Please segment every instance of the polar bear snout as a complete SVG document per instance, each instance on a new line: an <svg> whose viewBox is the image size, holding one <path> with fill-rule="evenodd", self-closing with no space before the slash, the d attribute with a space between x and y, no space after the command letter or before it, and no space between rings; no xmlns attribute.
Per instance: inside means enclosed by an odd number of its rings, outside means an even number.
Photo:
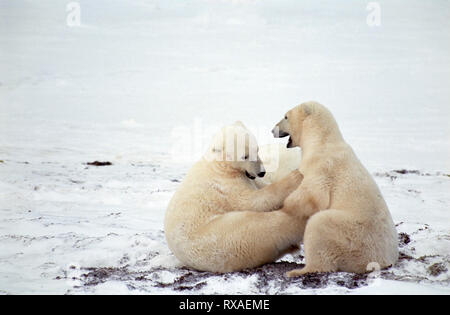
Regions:
<svg viewBox="0 0 450 315"><path fill-rule="evenodd" d="M283 130L282 131L278 125L276 126L272 129L272 133L275 138L281 138L289 136L289 133Z"/></svg>
<svg viewBox="0 0 450 315"><path fill-rule="evenodd" d="M258 161L260 166L258 167L260 167L259 171L257 175L259 177L264 177L266 173L265 167L264 166L262 162L259 158L258 156Z"/></svg>
<svg viewBox="0 0 450 315"><path fill-rule="evenodd" d="M258 161L253 163L256 168L256 170L253 166L253 170L245 170L245 173L248 178L252 179L252 180L256 178L256 176L260 177L264 177L266 173L266 171L263 165L263 164L259 158L258 156Z"/></svg>
<svg viewBox="0 0 450 315"><path fill-rule="evenodd" d="M290 131L289 116L288 118L289 113L287 113L283 119L278 122L272 130L273 136L276 138L281 138L286 137L290 135Z"/></svg>

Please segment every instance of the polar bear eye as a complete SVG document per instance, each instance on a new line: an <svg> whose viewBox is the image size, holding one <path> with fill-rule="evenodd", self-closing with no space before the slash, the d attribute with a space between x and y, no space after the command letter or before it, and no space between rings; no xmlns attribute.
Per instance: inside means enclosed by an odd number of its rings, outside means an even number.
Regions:
<svg viewBox="0 0 450 315"><path fill-rule="evenodd" d="M288 118L286 114L284 118L286 121Z"/></svg>
<svg viewBox="0 0 450 315"><path fill-rule="evenodd" d="M247 155L243 158L246 160L248 160L249 156L250 155Z"/></svg>

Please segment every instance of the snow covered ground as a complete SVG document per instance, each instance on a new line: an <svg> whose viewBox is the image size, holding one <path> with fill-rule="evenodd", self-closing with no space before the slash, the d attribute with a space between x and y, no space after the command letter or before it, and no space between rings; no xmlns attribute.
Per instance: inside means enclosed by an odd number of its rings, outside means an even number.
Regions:
<svg viewBox="0 0 450 315"><path fill-rule="evenodd" d="M81 26L68 27L66 6L70 1L0 0L0 294L36 293L77 294L91 293L162 294L253 293L304 294L429 293L450 294L450 49L450 5L448 1L379 1L381 26L367 25L367 1L215 0L174 1L114 0L79 1ZM258 269L223 275L196 272L182 267L170 252L164 239L163 220L166 206L188 169L217 128L238 119L250 126L261 143L284 141L270 137L270 130L290 107L313 98L329 107L336 117L346 139L376 179L390 208L400 236L401 258L396 266L377 275L357 276L343 273L312 276L294 280L284 279L283 272L305 262L301 253ZM111 161L111 166L90 166L86 162Z"/></svg>

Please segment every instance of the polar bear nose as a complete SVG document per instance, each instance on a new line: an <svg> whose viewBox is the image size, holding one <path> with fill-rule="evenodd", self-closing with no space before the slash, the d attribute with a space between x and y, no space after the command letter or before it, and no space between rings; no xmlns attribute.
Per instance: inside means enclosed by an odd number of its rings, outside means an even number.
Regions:
<svg viewBox="0 0 450 315"><path fill-rule="evenodd" d="M256 175L259 177L264 177L266 173L266 171L263 164L262 163L258 157L258 161L260 164L259 169L259 173Z"/></svg>
<svg viewBox="0 0 450 315"><path fill-rule="evenodd" d="M290 134L286 132L281 130L280 129L277 125L276 127L272 129L272 133L275 138L281 138L285 137L289 135Z"/></svg>

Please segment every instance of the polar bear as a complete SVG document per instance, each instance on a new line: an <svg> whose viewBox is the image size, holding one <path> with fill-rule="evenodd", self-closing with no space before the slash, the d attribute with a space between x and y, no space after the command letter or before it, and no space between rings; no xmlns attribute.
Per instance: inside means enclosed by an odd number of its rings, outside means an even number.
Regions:
<svg viewBox="0 0 450 315"><path fill-rule="evenodd" d="M258 150L254 136L248 131L242 123L238 122L231 126L224 127L214 139L212 144L202 159L193 166L170 201L165 218L165 234L170 249L181 262L194 269L215 272L229 272L257 266L274 261L286 253L296 248L301 239L296 222L289 213L276 210L282 207L284 199L297 188L303 178L297 169L281 180L258 190L253 180L258 176L263 177L265 172L257 153Z"/></svg>
<svg viewBox="0 0 450 315"><path fill-rule="evenodd" d="M341 271L363 273L369 269L385 268L394 264L398 258L397 232L387 206L376 183L358 159L352 149L344 140L333 116L324 106L316 102L306 102L290 110L272 131L275 137L290 136L287 147L302 147L302 159L299 168L304 177L300 187L285 200L282 211L295 216L302 228L298 231L303 237L306 265L303 269L290 271L287 275L292 277L314 272L324 272Z"/></svg>

